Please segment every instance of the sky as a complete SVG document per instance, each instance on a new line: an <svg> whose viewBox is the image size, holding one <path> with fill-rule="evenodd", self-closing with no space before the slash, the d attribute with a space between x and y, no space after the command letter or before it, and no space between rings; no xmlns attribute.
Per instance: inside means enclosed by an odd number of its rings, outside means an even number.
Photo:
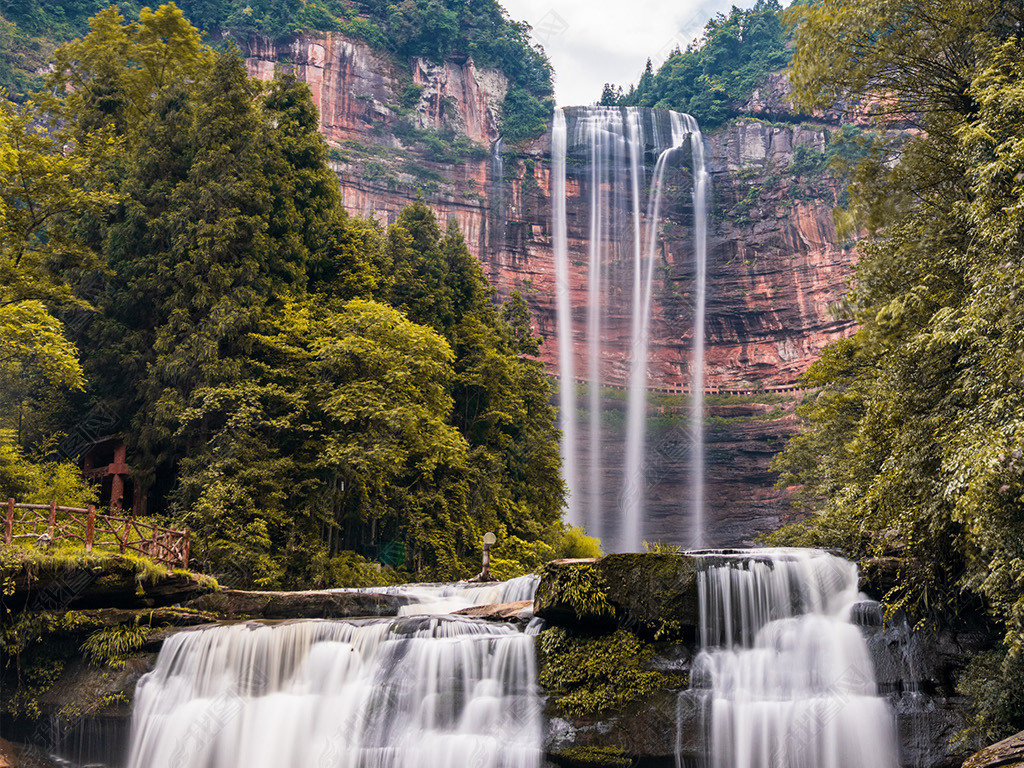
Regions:
<svg viewBox="0 0 1024 768"><path fill-rule="evenodd" d="M559 106L587 105L598 101L605 82L628 88L643 72L647 58L651 58L655 68L677 47L683 49L701 33L707 20L719 12L727 12L734 5L747 9L754 4L754 0L579 0L500 0L513 20L525 21L533 27L534 40L543 46L555 70L555 98Z"/></svg>

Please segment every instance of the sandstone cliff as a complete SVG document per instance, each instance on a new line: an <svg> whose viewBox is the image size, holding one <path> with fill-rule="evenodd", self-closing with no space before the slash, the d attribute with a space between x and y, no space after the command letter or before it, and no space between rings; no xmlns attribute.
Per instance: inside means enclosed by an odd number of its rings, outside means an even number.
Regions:
<svg viewBox="0 0 1024 768"><path fill-rule="evenodd" d="M285 67L310 83L348 211L390 222L406 204L421 194L443 219L454 217L501 296L520 289L534 310L538 332L546 338L541 357L553 372L558 357L550 205L549 139L545 136L529 147L501 148L498 109L508 84L500 71L477 69L471 60L431 66L419 60L399 61L334 33L274 42L257 38L248 41L247 63L251 73L264 78ZM788 107L788 86L779 74L756 92L747 106L752 114L791 121L782 124L742 118L705 139L713 187L709 228L706 384L752 402L772 400L756 393L769 389L789 390L825 345L853 331L850 321L835 319L829 310L845 290L854 257L852 249L838 240L830 212L841 195L841 185L822 171L822 162L805 169L795 160L820 159L835 125L835 115L824 115L816 122L798 123ZM771 488L770 458L796 426L791 412L799 393L791 393L788 401L740 418L710 411L708 499L716 509L712 542L726 544L748 543L756 532L774 527L787 510L782 493ZM685 425L685 393L689 390L693 275L689 189L682 179L670 204L655 302L649 387L677 400L664 405L679 417L661 419L651 429L676 433ZM686 450L656 436L654 443L671 447L648 497L652 521L649 538L677 540L686 489L678 483ZM630 333L627 297L609 308L609 355L603 362L609 381L625 384ZM580 186L569 181L569 252L582 253L588 223ZM585 303L582 259L575 258L574 307Z"/></svg>

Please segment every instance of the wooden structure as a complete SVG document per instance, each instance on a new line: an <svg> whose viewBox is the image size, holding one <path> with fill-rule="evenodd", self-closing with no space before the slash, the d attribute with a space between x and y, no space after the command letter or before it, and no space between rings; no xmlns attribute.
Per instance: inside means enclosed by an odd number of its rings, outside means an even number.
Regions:
<svg viewBox="0 0 1024 768"><path fill-rule="evenodd" d="M89 553L95 548L117 551L121 554L130 552L142 555L170 567L188 567L190 538L189 530L180 531L142 522L133 518L99 514L93 505L83 508L58 506L55 500L47 504L16 503L14 498L9 498L6 506L4 543L10 545L17 539L29 539L47 544L59 539L81 542Z"/></svg>
<svg viewBox="0 0 1024 768"><path fill-rule="evenodd" d="M140 489L131 481L132 469L127 463L127 452L125 442L117 435L109 435L94 440L86 446L80 457L82 473L85 478L98 484L100 491L100 502L112 510L121 510L129 505L135 515L144 514L144 504ZM126 500L126 489L130 489L132 492Z"/></svg>

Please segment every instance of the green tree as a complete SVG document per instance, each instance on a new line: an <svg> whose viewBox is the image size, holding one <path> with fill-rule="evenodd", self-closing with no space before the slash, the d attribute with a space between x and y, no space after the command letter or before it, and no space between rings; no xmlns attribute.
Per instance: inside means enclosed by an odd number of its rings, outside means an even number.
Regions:
<svg viewBox="0 0 1024 768"><path fill-rule="evenodd" d="M56 429L51 417L60 404L58 393L83 389L85 380L75 344L68 339L56 312L73 308L90 311L90 305L75 294L73 275L97 264L96 252L77 238L73 221L82 214L102 215L116 200L110 186L94 170L89 158L110 154L113 144L86 135L83 145L52 125L32 102L19 106L0 100L0 375L6 383L0 394L0 429L14 429L18 443L25 444L28 437L39 438Z"/></svg>
<svg viewBox="0 0 1024 768"><path fill-rule="evenodd" d="M920 617L945 620L981 600L1007 631L1001 660L973 668L989 679L964 683L973 691L1004 689L1018 672L1024 645L1024 605L1018 588L1024 578L1024 487L1021 483L1024 430L1020 372L1024 353L1024 319L1019 311L1021 222L1018 218L1024 162L1018 146L1024 129L1023 50L1013 34L1019 26L1018 7L1000 2L969 4L949 0L925 6L829 1L801 7L793 78L800 97L809 108L843 97L890 126L912 124L921 132L886 143L858 169L852 187L852 211L873 235L861 243L856 285L848 298L860 327L855 336L829 347L805 378L821 391L800 409L806 425L776 460L785 483L801 483L803 500L817 515L774 538L840 546L855 555L893 554L902 558L901 578L888 600ZM974 728L990 738L1024 726L1024 700L978 699Z"/></svg>
<svg viewBox="0 0 1024 768"><path fill-rule="evenodd" d="M321 301L288 301L261 334L253 335L253 366L243 381L201 388L180 419L183 430L202 430L210 439L182 462L182 483L175 497L183 518L200 535L211 569L241 569L259 585L324 583L330 558L347 549L376 555L384 542L400 541L415 569L449 579L465 574L460 560L480 534L466 510L466 442L447 421L453 403L449 394L452 354L446 342L430 329L416 325L391 308L366 300L352 300L331 311Z"/></svg>
<svg viewBox="0 0 1024 768"><path fill-rule="evenodd" d="M728 14L719 13L705 25L703 38L684 52L676 49L655 73L649 60L641 78L624 96L606 84L601 100L604 105L639 106L675 109L693 114L705 128L711 128L736 115L738 108L765 79L768 74L785 66L789 61L788 36L783 24L781 7L777 0L760 0L746 11L734 6Z"/></svg>
<svg viewBox="0 0 1024 768"><path fill-rule="evenodd" d="M388 232L388 245L394 265L393 303L404 309L412 320L431 326L446 338L454 351L453 422L471 445L471 506L483 526L534 540L558 520L564 499L550 386L539 363L519 355L536 353L540 341L533 336L527 309L520 295L512 298L503 311L498 308L479 261L471 255L454 220L450 220L443 237L429 208L420 202L407 208Z"/></svg>

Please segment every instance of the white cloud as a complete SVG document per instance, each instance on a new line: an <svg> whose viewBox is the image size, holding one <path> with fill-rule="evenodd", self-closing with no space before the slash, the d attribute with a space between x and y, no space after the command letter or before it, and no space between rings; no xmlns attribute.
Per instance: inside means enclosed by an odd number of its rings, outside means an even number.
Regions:
<svg viewBox="0 0 1024 768"><path fill-rule="evenodd" d="M717 13L726 12L734 5L747 8L753 5L753 0L735 3L728 0L691 0L683 4L667 3L662 0L501 0L512 19L525 21L534 27L534 39L543 45L555 71L555 90L557 104L564 106L591 104L599 99L604 83L608 82L626 88L642 74L647 58L651 58L656 68L676 46L683 48L701 33L707 20Z"/></svg>

